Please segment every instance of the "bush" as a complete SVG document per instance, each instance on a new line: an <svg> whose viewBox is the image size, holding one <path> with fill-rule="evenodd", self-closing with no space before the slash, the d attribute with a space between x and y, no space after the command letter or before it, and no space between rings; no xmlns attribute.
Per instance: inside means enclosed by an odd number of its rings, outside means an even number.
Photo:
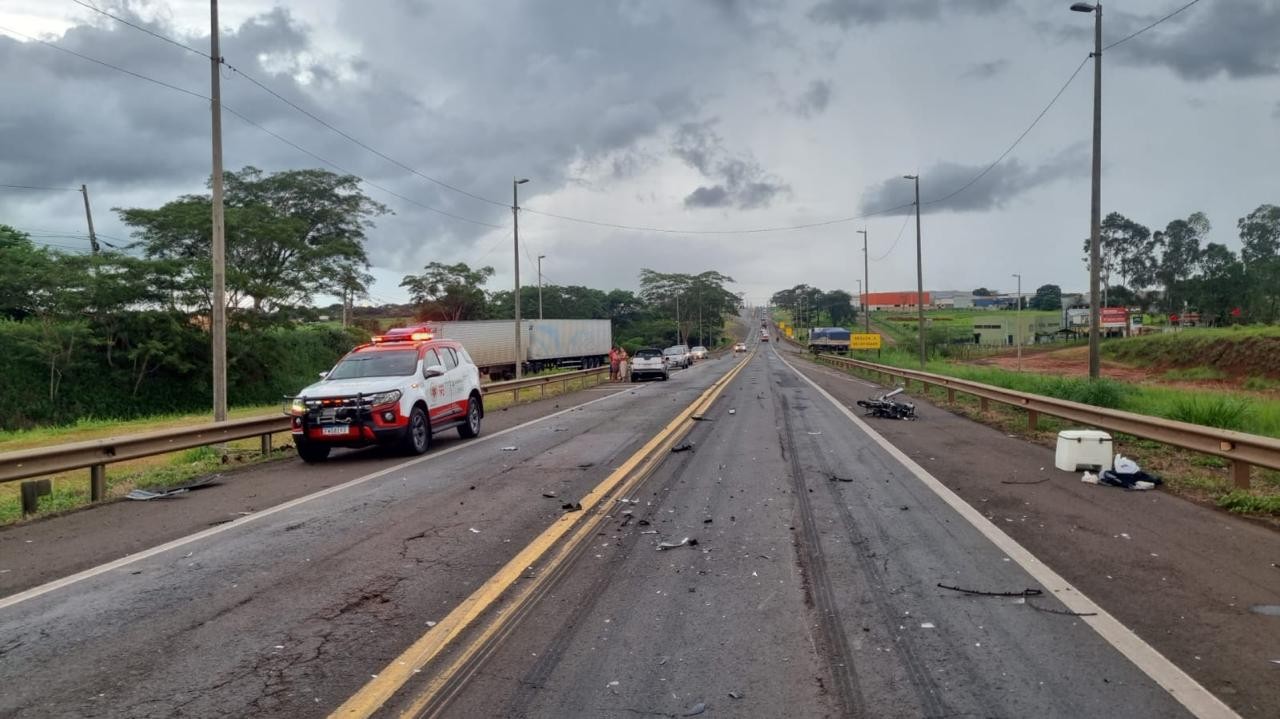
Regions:
<svg viewBox="0 0 1280 719"><path fill-rule="evenodd" d="M1280 516L1280 496L1261 496L1241 490L1236 490L1219 497L1216 502L1219 507L1235 513L1248 514L1269 514L1275 516Z"/></svg>
<svg viewBox="0 0 1280 719"><path fill-rule="evenodd" d="M1243 430L1250 417L1250 405L1247 400L1227 395L1180 396L1174 400L1167 415L1171 419L1201 425L1234 430Z"/></svg>

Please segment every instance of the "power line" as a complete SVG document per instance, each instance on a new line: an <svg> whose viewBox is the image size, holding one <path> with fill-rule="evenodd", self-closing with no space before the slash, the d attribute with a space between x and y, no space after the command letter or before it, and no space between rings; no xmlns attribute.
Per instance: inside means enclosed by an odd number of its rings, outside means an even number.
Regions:
<svg viewBox="0 0 1280 719"><path fill-rule="evenodd" d="M308 150L246 117L224 103L221 108L246 123L305 154L346 174L351 175L371 186L404 201L435 213L458 220L487 227L501 229L502 226L475 220L448 212L411 199L360 176ZM212 100L203 94L161 81L59 46L55 44L0 26L0 30L4 30L96 64L110 68L142 80L206 101ZM40 188L44 189L67 189L65 188Z"/></svg>
<svg viewBox="0 0 1280 719"><path fill-rule="evenodd" d="M208 54L167 36L163 35L106 11L82 0L70 0L74 3L92 11L105 16L134 29L206 59L211 59Z"/></svg>
<svg viewBox="0 0 1280 719"><path fill-rule="evenodd" d="M1185 5L1144 27L1117 41L1105 46L1103 49L1105 51L1124 43L1142 34L1160 24L1183 12L1201 0L1192 0Z"/></svg>
<svg viewBox="0 0 1280 719"><path fill-rule="evenodd" d="M12 184L0 184L0 188L18 189L40 191L63 191L80 192L79 188L52 187L42 186L36 186Z"/></svg>
<svg viewBox="0 0 1280 719"><path fill-rule="evenodd" d="M913 215L908 214L904 216L904 220L899 232L895 240L884 254L874 258L871 258L870 261L878 262L889 256L895 249L902 237L906 227Z"/></svg>
<svg viewBox="0 0 1280 719"><path fill-rule="evenodd" d="M1031 123L1003 153L993 162L963 185L943 197L921 202L922 206L940 203L952 198L969 188L992 170L1010 154L1031 131L1048 112L1078 75L1090 58L1086 56L1072 73L1067 80L1044 108L1040 112Z"/></svg>

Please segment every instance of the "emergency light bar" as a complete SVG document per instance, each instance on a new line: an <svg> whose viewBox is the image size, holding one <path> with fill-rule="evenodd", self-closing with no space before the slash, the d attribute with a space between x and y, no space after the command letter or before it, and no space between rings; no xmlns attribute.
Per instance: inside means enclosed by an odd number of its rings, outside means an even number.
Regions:
<svg viewBox="0 0 1280 719"><path fill-rule="evenodd" d="M371 338L374 343L424 341L433 339L434 333L426 326L417 326L419 327L396 328L389 330L385 335L376 335Z"/></svg>

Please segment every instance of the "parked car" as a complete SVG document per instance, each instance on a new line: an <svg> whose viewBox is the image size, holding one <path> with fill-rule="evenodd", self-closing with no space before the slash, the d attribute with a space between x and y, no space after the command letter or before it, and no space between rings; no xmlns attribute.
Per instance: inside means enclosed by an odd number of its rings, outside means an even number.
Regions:
<svg viewBox="0 0 1280 719"><path fill-rule="evenodd" d="M361 447L375 444L396 445L409 454L426 453L433 436L455 427L462 438L478 436L484 412L478 368L462 345L456 341L437 339L426 326L393 329L348 353L329 371L321 374L321 381L307 387L290 400L291 434L299 456L308 463L324 461L333 447Z"/></svg>
<svg viewBox="0 0 1280 719"><path fill-rule="evenodd" d="M691 366L692 362L690 351L687 345L674 345L663 350L663 354L667 358L669 367L674 367L687 368Z"/></svg>
<svg viewBox="0 0 1280 719"><path fill-rule="evenodd" d="M770 337L768 331L762 329L760 332L760 341L766 343L770 341Z"/></svg>
<svg viewBox="0 0 1280 719"><path fill-rule="evenodd" d="M690 351L693 360L703 360L707 358L708 352L707 348L704 346L695 346Z"/></svg>
<svg viewBox="0 0 1280 719"><path fill-rule="evenodd" d="M736 342L732 350L736 353L748 351L745 342Z"/></svg>
<svg viewBox="0 0 1280 719"><path fill-rule="evenodd" d="M637 350L629 359L629 378L631 382L636 382L642 379L655 377L665 381L669 378L668 361L662 350L655 348L645 348Z"/></svg>

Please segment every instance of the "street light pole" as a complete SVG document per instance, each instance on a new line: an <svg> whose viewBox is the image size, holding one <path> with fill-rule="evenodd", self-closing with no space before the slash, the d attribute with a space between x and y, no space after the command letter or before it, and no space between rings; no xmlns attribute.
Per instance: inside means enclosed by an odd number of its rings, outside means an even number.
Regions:
<svg viewBox="0 0 1280 719"><path fill-rule="evenodd" d="M916 242L917 286L918 327L919 341L919 355L921 369L925 368L927 361L925 338L924 306L923 295L921 244L921 221L920 216L921 212L918 175L903 175L904 179L914 180L915 189L916 226L917 232Z"/></svg>
<svg viewBox="0 0 1280 719"><path fill-rule="evenodd" d="M866 230L858 230L857 233L863 235L864 243L864 282L860 283L860 308L864 314L865 328L865 333L870 334L868 303L864 299L863 294L864 290L869 295L869 273L867 244L868 240L868 234Z"/></svg>
<svg viewBox="0 0 1280 719"><path fill-rule="evenodd" d="M514 279L514 314L515 336L515 378L519 380L522 376L522 367L524 356L522 349L521 315L520 279L519 270L518 219L518 185L529 182L527 178L517 179L513 178L512 186L513 192L513 203L512 207L513 217Z"/></svg>
<svg viewBox="0 0 1280 719"><path fill-rule="evenodd" d="M1017 328L1017 370L1022 371L1022 355L1023 333L1021 322L1022 296L1021 289L1021 274L1015 273L1011 276L1017 278L1017 294L1016 298L1017 306L1016 318Z"/></svg>
<svg viewBox="0 0 1280 719"><path fill-rule="evenodd" d="M543 319L543 308L542 291L543 281L541 267L541 261L547 257L541 254L537 256L538 278L538 297L539 319Z"/></svg>
<svg viewBox="0 0 1280 719"><path fill-rule="evenodd" d="M1095 49L1092 55L1094 62L1094 89L1091 210L1090 257L1090 320L1089 343L1089 377L1096 380L1100 375L1100 226L1101 218L1100 195L1101 147L1101 98L1102 22L1102 4L1078 2L1071 5L1071 11L1095 13Z"/></svg>

